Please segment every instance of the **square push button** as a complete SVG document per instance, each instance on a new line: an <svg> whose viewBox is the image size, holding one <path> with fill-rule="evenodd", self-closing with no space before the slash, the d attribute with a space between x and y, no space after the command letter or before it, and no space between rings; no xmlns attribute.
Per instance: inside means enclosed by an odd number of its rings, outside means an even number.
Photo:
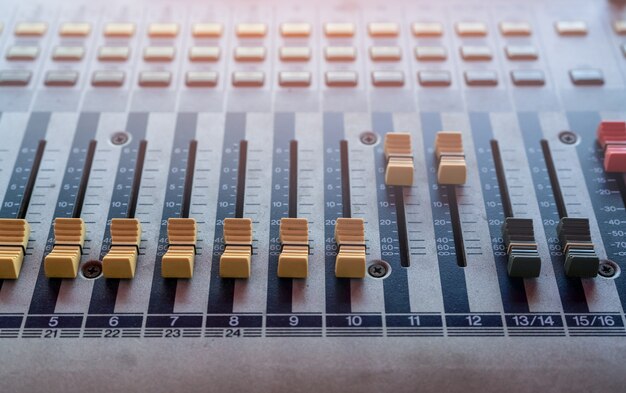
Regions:
<svg viewBox="0 0 626 393"><path fill-rule="evenodd" d="M473 87L492 87L498 85L498 79L496 71L482 70L474 70L472 71L466 71L464 75L465 79L467 85Z"/></svg>
<svg viewBox="0 0 626 393"><path fill-rule="evenodd" d="M186 85L189 87L213 87L217 85L218 79L218 73L214 71L191 71L186 73Z"/></svg>
<svg viewBox="0 0 626 393"><path fill-rule="evenodd" d="M144 87L167 87L171 84L172 74L166 71L144 71L139 74L139 86Z"/></svg>
<svg viewBox="0 0 626 393"><path fill-rule="evenodd" d="M232 82L233 86L238 87L263 87L265 80L265 73L258 71L241 71L232 73Z"/></svg>
<svg viewBox="0 0 626 393"><path fill-rule="evenodd" d="M109 23L105 26L104 33L105 37L114 38L129 38L133 36L135 32L135 24L133 23L117 22L119 23L113 22L114 23Z"/></svg>
<svg viewBox="0 0 626 393"><path fill-rule="evenodd" d="M421 86L426 87L446 87L451 85L451 76L448 71L438 70L434 70L430 71L418 71L418 80Z"/></svg>
<svg viewBox="0 0 626 393"><path fill-rule="evenodd" d="M283 37L290 38L304 38L309 36L311 32L311 25L307 23L283 23L280 27L280 32Z"/></svg>
<svg viewBox="0 0 626 393"><path fill-rule="evenodd" d="M484 23L480 22L460 22L456 24L456 30L457 34L461 37L481 37L486 36L488 32L487 27Z"/></svg>
<svg viewBox="0 0 626 393"><path fill-rule="evenodd" d="M604 76L602 71L598 69L573 69L569 72L572 83L577 86L599 86L604 84Z"/></svg>
<svg viewBox="0 0 626 393"><path fill-rule="evenodd" d="M418 61L445 61L447 57L447 51L445 47L441 46L419 46L415 48L415 56Z"/></svg>
<svg viewBox="0 0 626 393"><path fill-rule="evenodd" d="M92 78L92 86L97 87L119 87L123 85L125 78L125 74L123 71L105 70L101 71L94 71Z"/></svg>
<svg viewBox="0 0 626 393"><path fill-rule="evenodd" d="M281 47L279 51L279 56L281 61L290 62L305 62L311 59L311 49L308 47Z"/></svg>
<svg viewBox="0 0 626 393"><path fill-rule="evenodd" d="M518 61L530 61L538 59L538 53L537 49L533 46L529 45L510 45L505 48L506 55L509 60Z"/></svg>
<svg viewBox="0 0 626 393"><path fill-rule="evenodd" d="M545 77L543 71L537 70L515 70L511 72L512 83L513 82L515 86L541 86L545 85Z"/></svg>
<svg viewBox="0 0 626 393"><path fill-rule="evenodd" d="M326 23L324 26L324 30L327 37L337 38L344 37L350 37L354 36L355 28L354 24L350 23Z"/></svg>
<svg viewBox="0 0 626 393"><path fill-rule="evenodd" d="M221 36L223 31L222 25L218 23L195 23L192 28L192 33L193 37L198 38L216 38Z"/></svg>
<svg viewBox="0 0 626 393"><path fill-rule="evenodd" d="M502 35L507 37L524 36L529 36L533 33L530 24L527 22L522 22L506 21L500 23L500 30Z"/></svg>
<svg viewBox="0 0 626 393"><path fill-rule="evenodd" d="M125 61L129 58L130 54L130 48L122 46L120 47L100 47L98 54L98 60L102 61L113 62L121 62Z"/></svg>
<svg viewBox="0 0 626 393"><path fill-rule="evenodd" d="M43 22L21 22L16 25L14 32L15 35L19 37L40 37L46 34L47 28L47 24Z"/></svg>
<svg viewBox="0 0 626 393"><path fill-rule="evenodd" d="M52 57L54 61L81 61L85 54L85 48L78 46L59 46L54 49Z"/></svg>
<svg viewBox="0 0 626 393"><path fill-rule="evenodd" d="M490 61L492 58L492 53L490 48L485 46L461 46L460 51L461 57L466 61Z"/></svg>
<svg viewBox="0 0 626 393"><path fill-rule="evenodd" d="M32 61L36 59L39 53L39 48L36 46L13 46L8 49L6 56L6 59L10 61Z"/></svg>
<svg viewBox="0 0 626 393"><path fill-rule="evenodd" d="M588 31L586 22L581 21L560 21L555 23L555 27L558 34L562 36L583 36L587 35Z"/></svg>
<svg viewBox="0 0 626 393"><path fill-rule="evenodd" d="M91 24L84 22L68 22L62 24L59 30L60 36L65 37L72 37L76 38L85 37L89 35L91 30Z"/></svg>
<svg viewBox="0 0 626 393"><path fill-rule="evenodd" d="M412 31L414 36L417 37L429 38L434 37L439 37L443 35L443 27L441 23L435 22L416 22L412 24Z"/></svg>
<svg viewBox="0 0 626 393"><path fill-rule="evenodd" d="M71 87L77 84L79 75L77 71L67 70L56 70L54 71L50 71L46 74L45 81L45 85L51 87Z"/></svg>
<svg viewBox="0 0 626 393"><path fill-rule="evenodd" d="M25 70L5 70L0 72L0 86L25 86L29 83L32 76L31 71Z"/></svg>
<svg viewBox="0 0 626 393"><path fill-rule="evenodd" d="M283 71L279 73L279 85L282 87L306 87L310 86L311 82L311 73L304 71Z"/></svg>
<svg viewBox="0 0 626 393"><path fill-rule="evenodd" d="M216 46L195 46L190 48L189 53L189 60L193 62L214 62L219 60L220 54L220 48Z"/></svg>
<svg viewBox="0 0 626 393"><path fill-rule="evenodd" d="M358 73L351 71L329 71L325 73L326 85L330 87L353 87L357 86L358 80Z"/></svg>
<svg viewBox="0 0 626 393"><path fill-rule="evenodd" d="M374 71L371 76L372 78L372 84L377 87L402 87L405 82L404 73L400 71Z"/></svg>

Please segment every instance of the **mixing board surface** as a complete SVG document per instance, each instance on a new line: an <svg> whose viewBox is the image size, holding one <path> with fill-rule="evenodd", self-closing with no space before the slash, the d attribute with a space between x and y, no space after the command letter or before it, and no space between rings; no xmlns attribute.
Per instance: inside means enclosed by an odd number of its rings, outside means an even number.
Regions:
<svg viewBox="0 0 626 393"><path fill-rule="evenodd" d="M5 0L0 5L0 301L1 391L225 391L247 389L270 391L554 391L624 391L626 342L626 119L626 9L616 1L488 0L322 2L318 5L281 1L114 1L104 2Z"/></svg>

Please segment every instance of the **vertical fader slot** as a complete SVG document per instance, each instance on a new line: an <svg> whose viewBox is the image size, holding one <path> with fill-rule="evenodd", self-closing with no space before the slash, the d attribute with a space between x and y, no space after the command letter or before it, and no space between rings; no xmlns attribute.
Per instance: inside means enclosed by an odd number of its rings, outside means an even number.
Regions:
<svg viewBox="0 0 626 393"><path fill-rule="evenodd" d="M505 221L503 227L503 236L509 258L507 269L509 276L513 277L532 278L539 276L541 267L541 260L539 255L534 233L533 223L532 219L515 218L510 196L503 162L498 140L491 140L490 144L492 152L498 185Z"/></svg>
<svg viewBox="0 0 626 393"><path fill-rule="evenodd" d="M548 141L544 139L541 142L541 146L556 205L560 219L559 223L557 227L557 232L565 258L565 262L564 266L566 275L572 277L588 278L597 276L599 266L599 259L595 252L594 245L591 238L591 233L589 219L585 218L574 218L568 217L567 209L559 182L558 175L549 145Z"/></svg>
<svg viewBox="0 0 626 393"><path fill-rule="evenodd" d="M54 244L52 250L44 259L44 271L47 278L75 278L78 273L78 268L82 254L86 236L86 226L81 216L82 209L93 162L97 145L96 140L91 140L87 150L80 180L76 194L72 213L70 217L56 217L54 223Z"/></svg>
<svg viewBox="0 0 626 393"><path fill-rule="evenodd" d="M394 188L396 215L396 220L400 261L401 267L409 267L410 263L408 239L408 234L404 198L404 187L408 187L412 186L413 182L414 162L412 152L411 135L407 133L389 133L385 135L384 150L386 161L385 184Z"/></svg>
<svg viewBox="0 0 626 393"><path fill-rule="evenodd" d="M176 218L170 217L167 224L168 248L161 260L161 273L164 278L191 278L193 274L196 251L197 235L197 225L195 219L189 217L190 213L191 201L198 143L196 140L192 140L189 145L188 152L183 189L180 217Z"/></svg>
<svg viewBox="0 0 626 393"><path fill-rule="evenodd" d="M435 141L435 152L438 162L437 178L440 185L446 187L448 199L450 218L455 246L455 253L458 266L463 267L467 267L467 260L465 250L461 223L456 192L456 186L466 183L467 171L462 139L462 134L459 132L446 132L442 131L437 133Z"/></svg>
<svg viewBox="0 0 626 393"><path fill-rule="evenodd" d="M0 219L0 279L18 279L23 261L27 248L30 235L30 226L26 219L27 212L43 157L46 145L46 140L40 140L35 153L29 176L24 187L19 207L15 218L4 218Z"/></svg>
<svg viewBox="0 0 626 393"><path fill-rule="evenodd" d="M117 278L126 279L133 278L135 273L141 239L141 225L139 220L135 216L138 197L141 185L142 174L147 148L147 140L142 140L139 145L134 173L133 182L131 187L126 216L125 218L113 218L110 224L111 246L108 253L104 257L102 262L103 266L103 275L107 278Z"/></svg>
<svg viewBox="0 0 626 393"><path fill-rule="evenodd" d="M366 260L365 227L363 219L351 217L350 167L349 166L349 152L347 139L340 141L340 154L341 172L343 217L337 219L335 229L335 239L338 249L335 265L335 276L341 278L361 278L365 277L366 269Z"/></svg>
<svg viewBox="0 0 626 393"><path fill-rule="evenodd" d="M288 193L289 199L288 214L289 218L281 218L280 225L280 234L281 250L278 261L277 276L284 278L306 278L308 274L309 244L308 225L307 218L297 218L297 212L298 162L298 142L293 139L290 143L289 160L289 188Z"/></svg>
<svg viewBox="0 0 626 393"><path fill-rule="evenodd" d="M253 231L252 220L249 218L244 218L246 174L247 168L247 156L248 142L245 140L241 140L239 148L239 155L236 192L235 213L235 218L225 218L223 228L225 246L224 251L220 258L219 273L222 278L249 278L251 270L251 262L253 247Z"/></svg>

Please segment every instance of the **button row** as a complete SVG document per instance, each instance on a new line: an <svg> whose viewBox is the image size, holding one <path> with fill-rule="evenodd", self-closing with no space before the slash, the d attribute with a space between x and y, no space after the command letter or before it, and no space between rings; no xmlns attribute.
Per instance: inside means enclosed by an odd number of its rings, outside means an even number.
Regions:
<svg viewBox="0 0 626 393"><path fill-rule="evenodd" d="M172 46L148 46L143 53L143 60L153 62L169 62L175 60L176 48ZM371 60L385 62L402 60L402 48L395 46L373 46L368 49ZM220 48L216 46L194 46L189 49L189 60L195 62L213 62L220 59ZM526 45L511 45L505 47L505 53L508 59L518 61L536 60L539 55L537 50L534 46ZM327 46L324 51L326 61L355 61L357 56L357 48L350 46ZM234 60L242 62L260 62L266 60L266 47L236 47L234 51ZM56 61L81 61L86 53L84 46L58 46L53 50L52 59ZM7 50L6 59L10 61L34 61L38 56L40 51L38 46L12 46ZM466 61L490 61L493 57L492 50L486 46L462 46L459 50L461 58ZM445 47L439 46L417 46L415 50L415 56L418 61L445 61L447 57L447 51ZM130 48L123 46L107 46L99 48L98 59L102 61L126 61L130 55ZM307 47L280 47L279 52L279 58L283 61L308 61L311 57L311 49Z"/></svg>
<svg viewBox="0 0 626 393"><path fill-rule="evenodd" d="M602 71L597 69L575 69L568 72L572 83L577 86L600 86L604 84L604 77ZM418 83L424 87L443 87L450 86L452 82L451 72L443 70L418 71L417 77ZM71 87L77 84L79 77L79 72L71 70L56 70L47 72L44 84L51 87ZM96 87L121 87L125 81L125 72L114 70L102 70L93 72L92 85ZM371 76L372 85L379 87L401 87L406 83L403 71L372 71ZM540 70L515 70L510 73L512 83L516 86L543 86L545 82L544 72ZM172 73L167 71L144 71L139 73L138 85L142 87L170 87L172 80ZM497 86L499 82L497 72L490 70L471 70L464 73L465 83L469 86ZM311 85L311 73L306 71L283 71L278 73L278 84L283 87L307 87ZM232 73L232 84L236 87L262 87L265 83L265 73L258 71L237 71ZM327 71L324 78L328 87L353 87L358 85L358 74L353 71ZM218 73L214 71L190 71L186 73L185 82L188 87L212 87L217 85ZM27 70L0 70L0 86L27 86L30 82L33 73Z"/></svg>
<svg viewBox="0 0 626 393"><path fill-rule="evenodd" d="M488 35L488 27L485 23L476 21L463 21L455 24L455 31L459 37L483 37ZM586 36L589 30L585 21L573 20L555 22L555 31L562 36ZM400 24L391 22L372 22L367 25L368 34L372 37L397 37L400 33ZM289 22L280 24L279 31L282 36L288 38L305 38L311 35L312 28L310 23L301 23ZM130 22L113 22L105 25L104 36L115 38L125 38L132 37L136 31L136 25ZM235 32L239 38L261 38L266 36L268 31L267 23L241 23L236 26ZM438 37L444 34L443 24L436 22L414 22L411 27L412 34L417 37ZM532 34L532 28L528 22L520 21L504 21L499 24L500 33L504 36L528 36ZM354 36L356 32L355 24L347 22L332 22L324 24L324 32L327 37L337 38ZM176 23L153 23L148 26L148 35L153 38L175 38L180 33L180 26ZM22 37L38 37L46 34L48 26L43 22L21 22L16 25L14 35ZM91 31L91 24L84 22L65 22L59 29L59 35L63 37L87 37ZM223 25L219 23L197 23L192 26L192 35L197 38L213 38L220 37L223 33ZM617 34L622 35L626 34L626 21L621 20L614 22L614 29Z"/></svg>

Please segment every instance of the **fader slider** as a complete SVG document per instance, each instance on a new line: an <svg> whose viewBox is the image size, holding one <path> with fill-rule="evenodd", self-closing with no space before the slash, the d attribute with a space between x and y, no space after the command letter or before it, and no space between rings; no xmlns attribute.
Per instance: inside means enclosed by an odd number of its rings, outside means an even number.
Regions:
<svg viewBox="0 0 626 393"><path fill-rule="evenodd" d="M193 274L196 250L197 234L197 228L196 221L191 218L170 218L167 225L168 239L168 248L162 259L161 273L164 278L192 278Z"/></svg>
<svg viewBox="0 0 626 393"><path fill-rule="evenodd" d="M438 183L452 185L461 185L466 182L467 170L463 147L462 136L461 132L450 132L442 131L437 133L435 144L435 150L436 156L439 161L437 175Z"/></svg>
<svg viewBox="0 0 626 393"><path fill-rule="evenodd" d="M56 218L54 224L54 232L55 242L51 253L46 256L44 260L44 268L46 277L53 278L76 278L84 244L86 235L86 230L84 221L80 218Z"/></svg>
<svg viewBox="0 0 626 393"><path fill-rule="evenodd" d="M25 219L0 219L0 279L18 279L29 239L30 233L30 227L28 223Z"/></svg>
<svg viewBox="0 0 626 393"><path fill-rule="evenodd" d="M385 135L384 150L387 161L385 176L385 182L387 185L402 186L412 186L413 182L413 177L414 167L411 137L410 133L389 133Z"/></svg>

